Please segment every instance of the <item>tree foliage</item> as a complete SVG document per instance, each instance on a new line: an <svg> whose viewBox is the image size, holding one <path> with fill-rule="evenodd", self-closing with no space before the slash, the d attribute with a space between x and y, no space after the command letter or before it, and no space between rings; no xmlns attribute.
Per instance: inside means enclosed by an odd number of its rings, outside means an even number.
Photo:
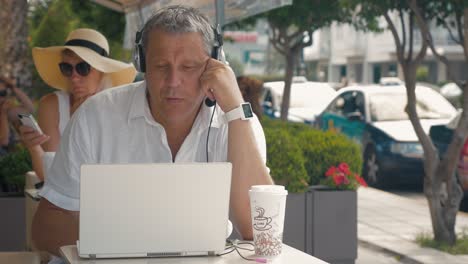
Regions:
<svg viewBox="0 0 468 264"><path fill-rule="evenodd" d="M4 0L0 0L0 54L1 65L0 66L0 75L19 80L22 85L29 86L31 81L31 60L29 55L28 42L27 11L28 4L26 0L10 1Z"/></svg>
<svg viewBox="0 0 468 264"><path fill-rule="evenodd" d="M287 120L289 105L291 85L295 66L296 66L300 55L304 47L312 45L312 35L315 30L331 25L334 22L347 22L351 21L351 11L345 6L341 5L339 0L331 0L327 1L315 0L294 0L291 5L280 7L247 19L243 23L251 24L258 18L267 19L270 29L269 34L270 42L278 52L284 56L286 68L284 80L285 85L281 107L281 120Z"/></svg>

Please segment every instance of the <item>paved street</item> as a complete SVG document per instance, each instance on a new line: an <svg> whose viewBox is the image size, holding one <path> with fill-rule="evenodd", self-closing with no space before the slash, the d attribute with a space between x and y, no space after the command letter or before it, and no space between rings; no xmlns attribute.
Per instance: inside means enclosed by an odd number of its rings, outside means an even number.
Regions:
<svg viewBox="0 0 468 264"><path fill-rule="evenodd" d="M399 256L403 256L417 263L433 264L448 263L453 264L458 263L468 264L468 255L453 255L430 248L422 248L413 240L417 235L426 232L430 232L432 228L427 203L425 200L408 198L372 188L360 188L358 191L358 235L359 241L385 250L385 252L391 252ZM460 212L457 215L456 231L459 232L468 226L468 214Z"/></svg>
<svg viewBox="0 0 468 264"><path fill-rule="evenodd" d="M372 246L363 243L359 243L358 250L358 257L356 260L355 264L391 264L412 263L407 261L400 261L396 255L388 253L382 250Z"/></svg>

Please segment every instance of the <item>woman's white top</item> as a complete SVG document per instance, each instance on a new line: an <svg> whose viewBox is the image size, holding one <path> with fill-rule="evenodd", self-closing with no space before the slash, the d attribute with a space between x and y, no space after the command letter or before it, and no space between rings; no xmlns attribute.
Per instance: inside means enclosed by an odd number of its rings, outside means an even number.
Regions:
<svg viewBox="0 0 468 264"><path fill-rule="evenodd" d="M59 120L59 129L60 135L61 137L70 119L70 95L68 92L62 91L57 91L53 93L57 95L58 100ZM54 158L56 152L45 152L43 156L42 155L42 160L44 169L44 173L46 172L51 165Z"/></svg>
<svg viewBox="0 0 468 264"><path fill-rule="evenodd" d="M57 91L53 93L55 93L58 99L59 115L59 129L60 135L62 135L64 130L70 119L70 95L68 92L62 91Z"/></svg>

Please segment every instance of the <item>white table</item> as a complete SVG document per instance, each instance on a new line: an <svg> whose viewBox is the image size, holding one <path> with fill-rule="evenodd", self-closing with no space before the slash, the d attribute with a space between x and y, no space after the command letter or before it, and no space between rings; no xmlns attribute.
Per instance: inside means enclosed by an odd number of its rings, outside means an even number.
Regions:
<svg viewBox="0 0 468 264"><path fill-rule="evenodd" d="M71 264L108 264L112 263L119 264L158 264L162 263L166 264L226 264L257 263L252 261L248 261L241 258L235 250L229 254L217 257L194 257L172 258L143 258L121 259L96 259L98 260L83 259L78 256L76 245L71 245L69 246L64 246L60 248L60 253L67 262ZM266 263L283 264L288 264L292 263L297 264L324 264L325 262L298 250L284 244L283 245L283 251L281 255L272 260L270 260ZM239 250L244 256L250 258L255 256L249 251Z"/></svg>

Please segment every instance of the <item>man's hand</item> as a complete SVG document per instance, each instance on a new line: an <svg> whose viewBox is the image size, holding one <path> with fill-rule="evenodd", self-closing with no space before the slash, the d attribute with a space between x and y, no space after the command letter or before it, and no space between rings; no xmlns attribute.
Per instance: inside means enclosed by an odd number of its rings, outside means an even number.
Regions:
<svg viewBox="0 0 468 264"><path fill-rule="evenodd" d="M205 70L200 78L201 86L207 96L212 100L216 100L223 112L227 112L239 106L244 101L236 80L235 74L229 66L215 59L209 59L206 66Z"/></svg>

